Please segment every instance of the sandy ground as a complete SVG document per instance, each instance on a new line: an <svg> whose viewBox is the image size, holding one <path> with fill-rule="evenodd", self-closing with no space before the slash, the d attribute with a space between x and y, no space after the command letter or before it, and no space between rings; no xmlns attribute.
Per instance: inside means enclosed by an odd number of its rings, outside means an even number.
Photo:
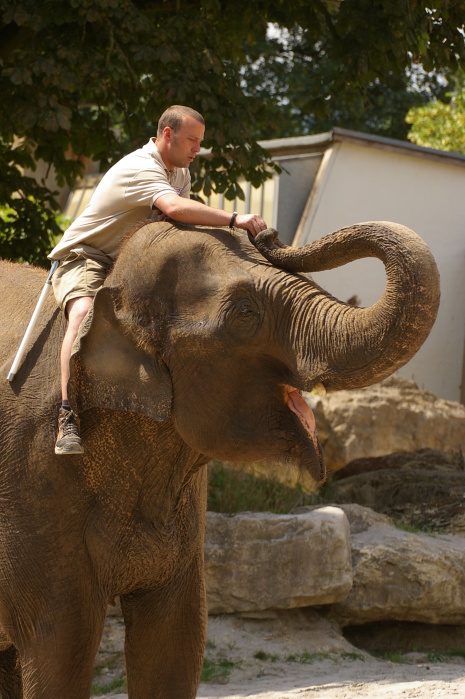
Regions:
<svg viewBox="0 0 465 699"><path fill-rule="evenodd" d="M372 699L446 699L465 696L465 660L461 658L446 661L436 660L432 662L426 653L410 653L402 656L402 662L376 658L350 644L342 635L338 628L312 610L281 612L272 619L244 619L230 616L210 617L206 656L206 664L213 676L210 682L202 682L197 695L198 699L233 699L247 697L254 699L304 699L318 697L325 699L356 699L364 697ZM114 639L123 630L110 627L106 634ZM127 699L127 694L112 694L112 699Z"/></svg>

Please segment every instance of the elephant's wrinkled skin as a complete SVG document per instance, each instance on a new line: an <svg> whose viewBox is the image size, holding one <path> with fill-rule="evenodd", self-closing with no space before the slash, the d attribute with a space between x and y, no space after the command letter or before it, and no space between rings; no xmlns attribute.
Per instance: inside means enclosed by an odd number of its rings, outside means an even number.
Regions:
<svg viewBox="0 0 465 699"><path fill-rule="evenodd" d="M363 224L332 235L300 251L282 248L270 230L259 235L255 247L244 234L226 230L151 223L129 236L81 331L72 360L71 397L80 414L85 456L54 456L54 444L59 396L59 352L65 324L50 295L34 342L12 385L5 379L45 279L44 271L1 262L1 361L4 379L0 386L0 689L3 699L89 699L93 665L102 632L107 603L120 596L126 627L126 662L130 699L187 699L195 697L202 663L206 628L203 547L206 501L206 463L211 457L239 461L274 457L308 470L318 482L324 480L324 464L310 414L293 388L309 390L318 382L330 390L368 385L389 375L413 355L429 333L437 310L439 289L436 265L424 243L411 231L395 224ZM300 272L335 267L357 257L377 255L386 263L388 283L383 298L371 309L357 309L335 300Z"/></svg>

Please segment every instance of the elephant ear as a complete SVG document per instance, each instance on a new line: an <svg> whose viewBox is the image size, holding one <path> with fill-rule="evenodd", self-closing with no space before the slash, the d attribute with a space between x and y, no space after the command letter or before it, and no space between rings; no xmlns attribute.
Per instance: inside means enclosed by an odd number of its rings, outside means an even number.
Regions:
<svg viewBox="0 0 465 699"><path fill-rule="evenodd" d="M163 362L154 359L138 347L125 331L115 312L115 302L117 291L109 287L103 287L96 294L93 305L81 327L73 348L70 365L70 394L79 412L97 407L118 410L126 410L144 414L157 421L166 421L170 414L172 398L172 386L169 373Z"/></svg>

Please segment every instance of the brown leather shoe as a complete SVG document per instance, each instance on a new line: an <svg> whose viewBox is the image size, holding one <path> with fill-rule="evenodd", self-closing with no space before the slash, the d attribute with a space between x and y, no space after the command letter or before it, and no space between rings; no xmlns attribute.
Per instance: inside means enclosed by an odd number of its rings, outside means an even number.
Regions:
<svg viewBox="0 0 465 699"><path fill-rule="evenodd" d="M59 411L58 424L58 435L55 447L55 454L61 455L64 454L80 454L84 453L79 432L79 421L77 415L71 410L67 410L61 407Z"/></svg>

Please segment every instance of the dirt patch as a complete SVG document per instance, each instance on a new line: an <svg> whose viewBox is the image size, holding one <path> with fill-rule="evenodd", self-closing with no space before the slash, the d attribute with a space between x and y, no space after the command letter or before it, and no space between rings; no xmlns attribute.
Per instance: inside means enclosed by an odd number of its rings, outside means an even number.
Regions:
<svg viewBox="0 0 465 699"><path fill-rule="evenodd" d="M443 655L433 648L429 650L401 653L392 631L388 640L386 627L384 641L389 648L382 657L376 657L356 646L346 638L338 627L311 609L282 612L250 618L230 615L211 617L209 623L205 668L211 680L200 685L198 699L236 699L242 697L253 699L308 699L316 697L327 699L358 699L363 697L381 699L447 699L465 696L465 659L459 655ZM120 658L119 674L125 674L122 659L122 627L118 617L109 617L99 658L115 661ZM126 699L127 695L118 688L106 695L118 699ZM99 683L105 675L109 679L109 673L100 673Z"/></svg>

